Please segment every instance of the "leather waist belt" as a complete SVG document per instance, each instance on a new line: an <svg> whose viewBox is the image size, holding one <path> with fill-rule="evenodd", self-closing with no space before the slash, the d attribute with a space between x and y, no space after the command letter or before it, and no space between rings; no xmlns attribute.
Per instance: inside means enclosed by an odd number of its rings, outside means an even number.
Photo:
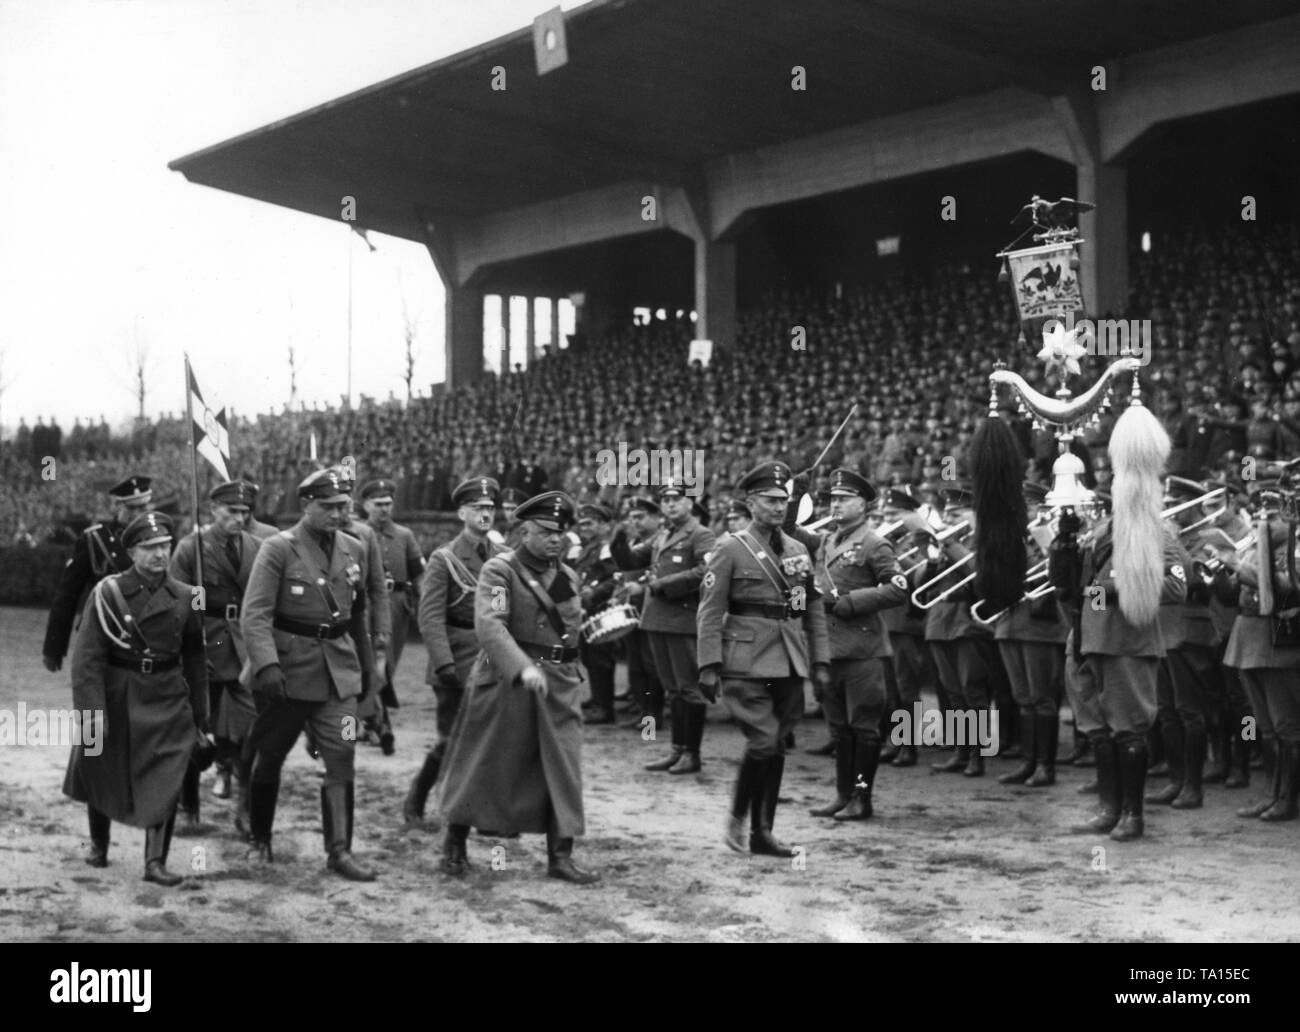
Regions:
<svg viewBox="0 0 1300 1032"><path fill-rule="evenodd" d="M296 621L276 615L273 620L273 626L277 629L300 636L319 639L336 639L348 632L349 622L312 624Z"/></svg>
<svg viewBox="0 0 1300 1032"><path fill-rule="evenodd" d="M523 642L517 643L521 649L530 655L549 662L558 663L570 663L579 658L579 649L558 645L546 645Z"/></svg>
<svg viewBox="0 0 1300 1032"><path fill-rule="evenodd" d="M801 617L802 613L793 611L788 605L736 602L730 602L727 610L731 615L758 617L775 620L795 619Z"/></svg>
<svg viewBox="0 0 1300 1032"><path fill-rule="evenodd" d="M473 621L466 621L459 618L448 616L446 622L447 626L465 630L474 630L475 626Z"/></svg>
<svg viewBox="0 0 1300 1032"><path fill-rule="evenodd" d="M391 578L385 578L386 587L391 591L405 590L409 587L409 582L396 581Z"/></svg>
<svg viewBox="0 0 1300 1032"><path fill-rule="evenodd" d="M205 615L233 621L239 618L240 607L238 602L234 602L222 604L214 603L209 599L204 611Z"/></svg>
<svg viewBox="0 0 1300 1032"><path fill-rule="evenodd" d="M111 653L108 658L108 665L118 668L129 670L143 674L163 672L176 668L179 664L180 660L179 656L161 657L154 657L142 656L133 654L129 657Z"/></svg>

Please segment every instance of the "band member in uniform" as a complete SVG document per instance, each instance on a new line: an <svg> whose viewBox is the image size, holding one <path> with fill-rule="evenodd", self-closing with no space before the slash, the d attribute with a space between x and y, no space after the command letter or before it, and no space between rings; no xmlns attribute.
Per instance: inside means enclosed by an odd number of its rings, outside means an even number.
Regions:
<svg viewBox="0 0 1300 1032"><path fill-rule="evenodd" d="M1199 809L1203 803L1202 779L1207 751L1207 711L1210 700L1218 698L1218 641L1209 609L1210 590L1198 573L1175 527L1169 528L1187 584L1186 602L1178 606L1160 606L1159 617L1166 653L1159 675L1157 693L1157 714L1170 783L1146 796L1146 802L1168 804L1177 809ZM1203 495L1206 489L1196 482L1170 477L1171 503ZM1201 516L1193 507L1171 517L1184 527Z"/></svg>
<svg viewBox="0 0 1300 1032"><path fill-rule="evenodd" d="M241 749L257 711L251 691L239 679L246 658L239 621L240 607L260 541L244 528L255 497L255 488L246 481L238 480L216 486L209 493L212 522L200 532L193 532L182 539L171 559L170 576L183 583L198 584L197 554L200 539L202 543L202 605L206 643L210 722L216 745L217 784L214 791L218 798L230 798L232 773L238 777L237 830L247 835L247 766L239 764ZM182 792L181 807L192 834L200 827L199 772L191 763Z"/></svg>
<svg viewBox="0 0 1300 1032"><path fill-rule="evenodd" d="M1097 762L1100 812L1076 830L1108 833L1116 841L1131 840L1144 834L1143 799L1148 757L1146 738L1156 715L1158 667L1165 652L1158 617L1159 606L1183 603L1186 597L1186 574L1173 538L1162 523L1159 475L1169 453L1170 439L1142 404L1131 404L1119 418L1109 446L1113 470L1113 515L1097 524L1088 543L1081 545L1079 576L1083 596L1062 601L1079 607L1078 639L1083 671L1092 683L1105 727L1091 735ZM1070 535L1078 531L1062 517L1058 533ZM1074 586L1065 579L1053 580L1058 589L1071 590ZM1086 722L1086 704L1076 718ZM1093 690L1076 696L1085 703ZM1065 564L1054 565L1054 578Z"/></svg>
<svg viewBox="0 0 1300 1032"><path fill-rule="evenodd" d="M605 506L598 504L585 504L579 507L576 528L580 543L571 553L570 563L579 575L581 586L581 601L584 618L590 617L607 605L618 585L616 577L618 570L609 545L609 525L613 516ZM614 709L614 678L617 653L615 643L592 644L584 639L580 645L583 664L587 671L592 695L585 722L593 724L613 724L616 719Z"/></svg>
<svg viewBox="0 0 1300 1032"><path fill-rule="evenodd" d="M1061 697L1064 685L1065 643L1070 628L1048 583L1038 580L1025 586L1026 595L1043 588L1044 593L1038 598L1021 598L994 622L994 637L1010 682L1011 692L1018 710L1023 761L1017 769L998 778L999 783L1043 787L1054 785ZM1047 490L1043 485L1026 483L1026 499L1031 507L1043 503ZM982 604L979 614L989 617L987 604Z"/></svg>
<svg viewBox="0 0 1300 1032"><path fill-rule="evenodd" d="M73 749L63 793L88 805L92 851L87 861L94 867L106 867L112 820L145 829L145 879L163 886L177 886L184 878L165 870L181 783L207 712L208 697L201 620L193 606L195 589L167 575L173 524L163 513L147 512L131 519L120 540L133 564L126 572L107 576L96 584L86 605L72 657L73 702L84 723L96 724ZM86 749L86 742L98 743L99 751Z"/></svg>
<svg viewBox="0 0 1300 1032"><path fill-rule="evenodd" d="M577 866L572 859L574 837L585 831L581 773L582 728L580 702L583 677L577 646L581 621L578 574L559 560L565 547L565 532L576 517L573 502L561 492L548 492L525 501L516 511L522 528L520 548L489 559L481 570L475 596L475 630L482 649L472 670L439 785L441 809L448 826L441 869L452 877L464 874L469 866L466 845L470 827L491 828L501 833L547 833L548 876L580 884L596 882L600 875Z"/></svg>
<svg viewBox="0 0 1300 1032"><path fill-rule="evenodd" d="M379 479L370 482L363 487L361 494L368 525L375 533L382 555L385 584L387 588L391 621L391 633L387 655L387 673L380 698L388 708L398 708L399 704L394 688L397 669L409 635L411 620L415 610L414 602L424 567L421 551L412 530L393 521L391 517L395 486L391 480Z"/></svg>
<svg viewBox="0 0 1300 1032"><path fill-rule="evenodd" d="M724 525L727 533L735 534L746 528L752 520L752 514L746 504L741 499L731 499L728 504L724 518Z"/></svg>
<svg viewBox="0 0 1300 1032"><path fill-rule="evenodd" d="M891 545L866 522L867 507L876 497L875 489L866 479L846 468L832 471L830 488L831 510L837 530L823 537L814 552L816 582L823 606L831 657L829 686L819 694L836 746L836 798L811 814L841 820L865 820L873 815L872 794L882 749L881 730L886 699L886 664L891 651L881 612L904 604L908 588Z"/></svg>
<svg viewBox="0 0 1300 1032"><path fill-rule="evenodd" d="M903 604L883 610L882 615L889 638L892 655L887 661L887 678L893 682L887 707L896 708L905 715L899 734L903 740L891 762L894 767L910 767L916 764L921 728L912 726L915 703L922 701L922 688L936 683L934 665L925 637L926 613L912 604L910 594ZM885 491L882 521L887 523L906 518L912 531L923 528L922 518L914 515L922 503L904 489L894 487ZM893 726L885 729L892 738Z"/></svg>
<svg viewBox="0 0 1300 1032"><path fill-rule="evenodd" d="M746 750L736 784L725 840L734 851L744 852L745 813L750 815L749 851L757 854L790 857L795 851L773 838L772 830L784 768L786 738L803 713L803 680L811 678L822 693L830 686L829 653L824 609L815 596L812 562L805 546L781 531L789 500L790 467L781 462L768 462L748 472L736 485L745 494L754 519L748 528L721 541L707 563L697 620L701 692L712 701L719 691L746 736Z"/></svg>
<svg viewBox="0 0 1300 1032"><path fill-rule="evenodd" d="M1268 822L1294 820L1300 812L1300 639L1294 635L1295 618L1274 627L1280 613L1300 607L1300 593L1292 576L1292 542L1287 525L1279 520L1264 518L1257 525L1254 554L1242 559L1236 551L1222 548L1217 552L1226 570L1231 570L1240 589L1240 610L1230 636L1223 662L1236 669L1249 697L1257 725L1264 762L1265 797L1257 803L1237 810L1238 817L1257 817Z"/></svg>
<svg viewBox="0 0 1300 1032"><path fill-rule="evenodd" d="M112 507L112 519L105 523L93 523L77 538L72 555L63 568L50 610L42 652L44 666L52 673L60 670L76 622L90 589L105 575L127 571L132 567L131 559L120 539L123 530L133 518L148 509L152 497L150 476L133 475L111 488L108 493Z"/></svg>
<svg viewBox="0 0 1300 1032"><path fill-rule="evenodd" d="M436 741L413 780L403 807L403 819L410 824L423 819L427 796L437 780L451 732L479 646L474 627L474 599L482 564L505 549L489 538L501 493L496 479L480 477L465 480L451 493L463 529L450 543L432 551L426 566L419 596L418 623L428 656L426 679L436 697Z"/></svg>
<svg viewBox="0 0 1300 1032"><path fill-rule="evenodd" d="M701 746L708 707L700 691L696 649L696 614L706 558L715 545L715 537L692 513L692 502L680 481L667 478L658 491L658 503L667 523L651 541L632 546L621 526L610 542L610 551L621 570L648 569L647 596L640 627L648 635L656 671L668 694L672 726L672 749L668 757L644 766L646 770L682 774L697 773L701 768Z"/></svg>
<svg viewBox="0 0 1300 1032"><path fill-rule="evenodd" d="M954 725L962 742L955 742L954 756L944 763L931 765L934 770L942 772L959 772L968 777L983 776L984 758L977 736L980 714L988 710L991 696L992 664L997 661L992 632L975 621L969 611L975 600L974 589L968 585L949 593L945 599L932 605L927 611L926 640L931 650L939 678L944 687L948 706L959 718ZM944 502L943 519L953 528L962 523L974 524L973 497L967 486L951 486L940 491ZM940 555L917 574L919 587L966 558L970 553L955 534L938 544ZM968 562L934 587L933 593L938 594L958 583L974 567Z"/></svg>
<svg viewBox="0 0 1300 1032"><path fill-rule="evenodd" d="M664 727L664 688L655 668L648 635L639 627L623 639L627 663L631 718L619 726L641 730L647 715L653 719L655 729ZM627 515L628 534L635 545L652 541L658 532L662 512L652 498L636 497L630 500ZM648 596L641 580L624 578L616 590L615 600L633 605L641 614Z"/></svg>
<svg viewBox="0 0 1300 1032"><path fill-rule="evenodd" d="M272 862L272 831L283 762L303 726L310 727L326 769L321 794L322 819L329 869L351 880L372 881L376 874L351 856L354 802L355 728L363 673L357 643L369 634L364 603L371 563L361 542L342 532L351 504L351 480L337 467L314 472L297 487L303 514L297 525L265 541L258 552L245 594L241 623L259 712L251 731L250 822L253 860Z"/></svg>

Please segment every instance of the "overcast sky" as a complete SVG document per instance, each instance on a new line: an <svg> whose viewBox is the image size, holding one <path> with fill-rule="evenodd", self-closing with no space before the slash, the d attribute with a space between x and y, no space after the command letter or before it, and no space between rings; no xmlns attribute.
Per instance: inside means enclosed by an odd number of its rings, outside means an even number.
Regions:
<svg viewBox="0 0 1300 1032"><path fill-rule="evenodd" d="M300 399L337 402L345 389L349 248L353 253L353 394L403 394L402 298L418 323L416 385L443 380L443 291L426 250L417 244L372 233L373 255L344 225L190 183L165 167L170 160L527 25L554 0L0 0L0 182L6 201L0 242L0 423L9 437L19 418L54 417L68 430L76 417L105 415L114 426L136 411L130 371L136 343L148 352L148 414L184 410L182 353L189 350L204 395L246 414L281 407L289 392L287 347L296 347Z"/></svg>

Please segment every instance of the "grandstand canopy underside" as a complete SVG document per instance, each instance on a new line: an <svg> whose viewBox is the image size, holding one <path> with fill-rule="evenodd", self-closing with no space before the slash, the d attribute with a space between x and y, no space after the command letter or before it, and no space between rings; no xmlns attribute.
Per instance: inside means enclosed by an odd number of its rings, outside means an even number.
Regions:
<svg viewBox="0 0 1300 1032"><path fill-rule="evenodd" d="M665 301L691 293L700 333L726 347L735 337L738 247L761 211L939 170L1032 151L1073 167L1075 194L1099 203L1080 228L1093 243L1084 272L1095 311L1121 307L1127 291L1125 159L1134 143L1154 125L1300 92L1300 1L1246 0L1221 5L1155 0L1100 4L1081 0L992 0L958 7L947 0L710 0L597 0L565 14L569 63L546 76L537 76L529 27L172 162L188 180L338 220L343 196L355 197L360 226L426 243L447 289L448 380L455 385L482 373L483 292L586 293L586 321L621 304L616 284L641 275ZM492 89L497 68L505 69L505 89ZM1094 89L1097 67L1105 69L1105 90ZM805 89L792 89L797 68L803 69Z"/></svg>

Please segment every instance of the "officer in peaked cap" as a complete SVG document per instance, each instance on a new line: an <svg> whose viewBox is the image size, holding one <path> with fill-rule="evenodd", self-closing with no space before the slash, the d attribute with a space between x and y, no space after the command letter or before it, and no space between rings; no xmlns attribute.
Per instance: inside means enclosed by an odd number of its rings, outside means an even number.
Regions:
<svg viewBox="0 0 1300 1032"><path fill-rule="evenodd" d="M427 652L426 682L432 688L436 701L436 739L415 776L403 805L403 818L408 824L423 820L427 797L439 776L454 721L460 708L479 645L474 624L475 593L484 563L505 549L490 536L502 493L496 479L481 475L463 480L451 493L463 530L450 542L433 551L428 558L420 590L417 620Z"/></svg>
<svg viewBox="0 0 1300 1032"><path fill-rule="evenodd" d="M247 765L238 763L242 745L256 716L256 705L250 688L239 680L246 654L239 624L240 607L260 542L245 527L256 492L250 483L238 480L218 485L209 492L211 523L181 540L171 559L170 574L182 583L201 584L207 661L211 728L217 743L217 798L230 798L232 774L238 782L237 830L247 836ZM200 834L199 769L192 763L184 781L181 800L184 821L178 834ZM199 543L203 576L199 578Z"/></svg>
<svg viewBox="0 0 1300 1032"><path fill-rule="evenodd" d="M746 736L746 751L736 785L725 841L730 848L742 853L745 814L750 814L749 852L790 857L795 852L771 836L784 766L785 739L803 713L803 679L812 678L821 692L829 683L829 652L823 607L816 602L812 560L804 544L782 532L788 506L791 471L784 462L765 462L742 477L737 486L746 496L754 521L741 532L721 539L708 561L697 619L701 692L715 699L720 688L723 699Z"/></svg>
<svg viewBox="0 0 1300 1032"><path fill-rule="evenodd" d="M748 506L741 499L732 499L728 504L724 517L724 521L727 532L734 534L747 526L752 518L752 514Z"/></svg>
<svg viewBox="0 0 1300 1032"><path fill-rule="evenodd" d="M260 485L246 478L241 478L234 482L242 485L242 489L248 496L247 504L249 509L245 522L246 528L252 535L260 541L279 533L278 527L259 521L252 510L260 493Z"/></svg>
<svg viewBox="0 0 1300 1032"><path fill-rule="evenodd" d="M665 689L656 671L648 633L639 625L624 641L628 664L628 684L632 715L621 727L643 731L643 717L652 717L656 728L664 726ZM630 540L635 545L652 542L658 533L663 512L652 498L637 496L629 500L626 523ZM643 611L648 596L643 581L625 579L620 592L624 600Z"/></svg>
<svg viewBox="0 0 1300 1032"><path fill-rule="evenodd" d="M701 769L700 753L708 705L700 690L696 648L696 617L705 565L717 539L692 513L692 501L680 479L666 478L658 490L658 503L668 525L648 541L632 545L621 527L610 541L610 550L620 570L647 570L647 596L639 629L646 633L658 679L665 688L671 709L672 745L669 755L646 765L647 770L689 775Z"/></svg>
<svg viewBox="0 0 1300 1032"><path fill-rule="evenodd" d="M391 517L395 486L392 480L378 479L369 482L361 489L361 498L369 526L374 532L380 548L391 617L391 633L386 677L381 693L382 702L393 709L400 705L392 685L409 635L410 624L416 608L419 583L424 567L424 560L414 534L409 528L393 521Z"/></svg>
<svg viewBox="0 0 1300 1032"><path fill-rule="evenodd" d="M106 867L111 825L114 820L145 829L145 880L172 887L184 879L165 870L178 798L197 735L207 716L208 692L200 615L191 607L195 589L167 575L173 523L165 514L150 511L134 517L122 532L121 545L129 552L132 564L125 572L108 574L94 586L78 634L71 661L74 706L92 720L82 725L83 736L72 752L63 791L88 806L92 851L88 861L94 867Z"/></svg>
<svg viewBox="0 0 1300 1032"><path fill-rule="evenodd" d="M152 478L137 474L128 477L108 490L108 494L112 508L112 518L105 522L92 524L77 538L72 555L64 567L51 606L42 652L44 666L52 673L60 670L76 622L89 590L102 578L111 573L123 572L131 567L131 559L121 541L121 533L134 516L148 509L152 496Z"/></svg>
<svg viewBox="0 0 1300 1032"><path fill-rule="evenodd" d="M792 533L805 543L816 558L817 585L825 611L831 661L829 686L820 693L836 750L836 799L810 812L814 815L842 820L866 820L873 815L873 789L882 749L882 735L887 697L887 665L893 652L881 612L902 605L907 597L907 585L891 544L871 527L866 518L867 508L878 495L871 483L851 469L836 468L830 478L831 513L838 529L823 536L795 527Z"/></svg>
<svg viewBox="0 0 1300 1032"><path fill-rule="evenodd" d="M441 868L447 875L460 876L469 867L466 845L470 825L508 833L547 833L548 876L580 884L596 881L599 876L576 865L572 857L574 838L585 830L581 782L582 729L580 703L583 676L578 647L581 620L580 585L576 572L562 562L566 532L575 519L575 503L562 492L547 492L522 502L517 512L522 528L519 548L488 559L481 571L475 593L475 627L481 650L470 678L440 780L441 808L448 825Z"/></svg>
<svg viewBox="0 0 1300 1032"><path fill-rule="evenodd" d="M304 725L310 727L326 768L320 799L329 869L351 880L373 880L376 874L353 859L351 851L354 805L355 736L343 730L357 725L357 701L362 689L362 673L357 644L369 634L363 600L371 574L368 553L359 541L342 532L351 502L351 479L339 468L313 472L297 488L303 514L297 525L264 541L256 557L244 596L241 622L258 709L248 747L252 755L249 807L254 860L272 862L272 830L283 762Z"/></svg>

